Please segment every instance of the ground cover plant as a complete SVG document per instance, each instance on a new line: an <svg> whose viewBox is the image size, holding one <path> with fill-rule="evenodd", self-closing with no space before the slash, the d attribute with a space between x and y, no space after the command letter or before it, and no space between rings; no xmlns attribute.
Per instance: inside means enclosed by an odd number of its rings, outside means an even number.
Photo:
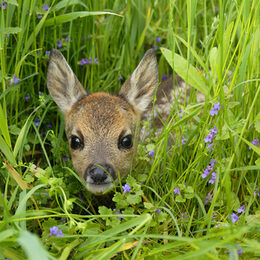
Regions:
<svg viewBox="0 0 260 260"><path fill-rule="evenodd" d="M56 1L10 0L0 2L0 90L0 180L0 259L110 259L258 259L260 255L260 161L259 157L260 113L259 77L260 73L260 4L258 0L218 1L122 1L68 0ZM105 205L86 191L72 167L64 134L64 119L47 92L46 77L49 55L53 48L59 49L67 59L82 84L90 91L107 91L115 93L135 68L147 49L154 48L157 55L161 81L178 74L192 87L191 92L185 96L187 103L180 103L177 98L162 132L158 134L155 129L149 129L149 138L140 142L138 149L138 162L129 176L118 185L111 197L112 202ZM196 100L197 90L206 96L205 102L199 104ZM174 144L168 145L169 139L174 139Z"/></svg>

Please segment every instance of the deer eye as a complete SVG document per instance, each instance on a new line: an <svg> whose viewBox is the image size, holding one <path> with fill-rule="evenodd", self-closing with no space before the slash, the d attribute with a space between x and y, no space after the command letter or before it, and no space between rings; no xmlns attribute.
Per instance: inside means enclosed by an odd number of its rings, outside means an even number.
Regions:
<svg viewBox="0 0 260 260"><path fill-rule="evenodd" d="M132 148L133 144L133 139L132 135L128 135L123 137L119 140L119 149L121 148L128 149Z"/></svg>
<svg viewBox="0 0 260 260"><path fill-rule="evenodd" d="M70 138L70 145L73 150L75 150L82 149L84 145L83 143L84 142L80 140L80 138L74 135L73 134Z"/></svg>

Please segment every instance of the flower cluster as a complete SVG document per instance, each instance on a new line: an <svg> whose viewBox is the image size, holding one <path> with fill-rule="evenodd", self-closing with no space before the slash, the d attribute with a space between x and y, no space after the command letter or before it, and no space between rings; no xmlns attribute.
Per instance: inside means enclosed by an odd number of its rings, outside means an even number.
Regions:
<svg viewBox="0 0 260 260"><path fill-rule="evenodd" d="M220 103L215 103L217 104L214 104L210 112L211 117L212 116L217 115L219 110L220 110Z"/></svg>
<svg viewBox="0 0 260 260"><path fill-rule="evenodd" d="M1 7L5 10L7 5L5 1L4 0L2 4L0 4L0 9Z"/></svg>
<svg viewBox="0 0 260 260"><path fill-rule="evenodd" d="M58 237L62 237L63 235L63 234L62 230L57 227L58 226L54 226L49 228L50 234L50 236L56 235L54 236Z"/></svg>
<svg viewBox="0 0 260 260"><path fill-rule="evenodd" d="M201 175L201 176L203 179L206 178L211 172L211 180L210 178L209 183L214 184L214 183L216 179L216 174L213 170L214 166L216 163L217 162L213 159L212 158L209 164L206 168Z"/></svg>
<svg viewBox="0 0 260 260"><path fill-rule="evenodd" d="M174 194L180 194L180 189L178 187L173 190L174 192Z"/></svg>
<svg viewBox="0 0 260 260"><path fill-rule="evenodd" d="M259 146L259 139L254 139L251 143L256 146ZM249 147L249 151L250 150L253 148Z"/></svg>
<svg viewBox="0 0 260 260"><path fill-rule="evenodd" d="M207 143L207 150L208 148L210 152L211 151L213 150L213 139L214 137L218 132L216 127L215 127L211 129L210 129L209 133L205 139L204 140L205 143Z"/></svg>
<svg viewBox="0 0 260 260"><path fill-rule="evenodd" d="M81 60L80 63L80 65L90 64L93 63L98 64L98 60L96 57L93 61L91 56L89 59L85 59L87 58Z"/></svg>
<svg viewBox="0 0 260 260"><path fill-rule="evenodd" d="M237 214L233 213L230 215L231 221L232 223L236 223L239 219L239 216ZM246 209L246 208L244 205L242 206L241 207L237 209L237 211L239 214L243 213Z"/></svg>

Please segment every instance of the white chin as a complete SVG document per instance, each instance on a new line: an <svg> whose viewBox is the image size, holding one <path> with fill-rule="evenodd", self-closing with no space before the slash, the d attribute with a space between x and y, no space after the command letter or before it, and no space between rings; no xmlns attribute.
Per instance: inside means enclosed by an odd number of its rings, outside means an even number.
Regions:
<svg viewBox="0 0 260 260"><path fill-rule="evenodd" d="M86 186L87 190L88 190L95 195L102 195L105 191L114 186L114 183L113 182L101 184L95 184L87 182L86 181Z"/></svg>

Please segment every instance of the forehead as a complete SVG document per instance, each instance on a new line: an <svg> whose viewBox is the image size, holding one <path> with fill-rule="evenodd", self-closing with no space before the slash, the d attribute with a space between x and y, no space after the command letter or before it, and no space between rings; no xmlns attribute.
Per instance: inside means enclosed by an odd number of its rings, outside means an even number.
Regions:
<svg viewBox="0 0 260 260"><path fill-rule="evenodd" d="M85 97L74 105L71 110L66 116L67 122L70 122L71 126L67 126L70 128L74 128L75 124L93 131L98 131L111 128L111 126L118 126L130 123L138 118L138 116L130 104L129 105L126 101L119 97L102 92L97 93L91 94Z"/></svg>

